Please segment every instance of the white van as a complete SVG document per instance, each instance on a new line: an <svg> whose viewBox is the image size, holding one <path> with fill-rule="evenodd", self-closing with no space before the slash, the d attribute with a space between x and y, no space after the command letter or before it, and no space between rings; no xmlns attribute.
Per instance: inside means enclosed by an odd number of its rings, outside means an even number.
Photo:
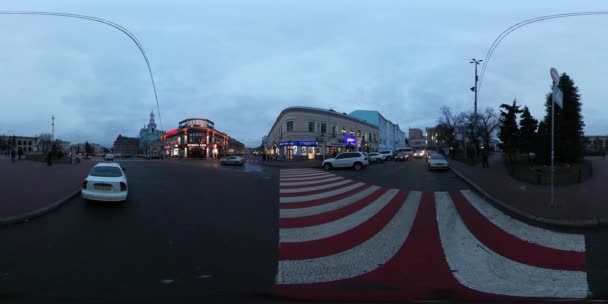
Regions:
<svg viewBox="0 0 608 304"><path fill-rule="evenodd" d="M409 147L404 147L406 148L399 148L395 150L395 154L403 152L404 153L407 155L412 156L414 153L413 148Z"/></svg>

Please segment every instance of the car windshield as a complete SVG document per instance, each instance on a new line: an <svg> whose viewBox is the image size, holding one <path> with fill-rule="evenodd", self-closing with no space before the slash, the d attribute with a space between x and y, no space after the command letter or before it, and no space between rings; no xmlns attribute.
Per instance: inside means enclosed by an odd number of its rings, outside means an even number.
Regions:
<svg viewBox="0 0 608 304"><path fill-rule="evenodd" d="M91 176L102 177L118 177L122 176L122 172L119 168L111 166L96 166L91 170L90 174Z"/></svg>
<svg viewBox="0 0 608 304"><path fill-rule="evenodd" d="M0 3L0 304L13 300L27 302L165 302L169 303L310 302L544 302L608 300L608 95L606 71L608 62L608 2L593 0L482 1L374 0L156 0L7 0Z"/></svg>

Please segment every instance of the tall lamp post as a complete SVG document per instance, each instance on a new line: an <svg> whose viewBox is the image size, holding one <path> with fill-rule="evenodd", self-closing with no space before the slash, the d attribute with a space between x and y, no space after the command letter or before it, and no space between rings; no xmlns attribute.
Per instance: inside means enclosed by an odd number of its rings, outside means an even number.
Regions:
<svg viewBox="0 0 608 304"><path fill-rule="evenodd" d="M479 81L478 72L478 65L484 60L480 59L478 60L474 58L469 62L475 65L475 82L474 87L470 88L474 93L474 109L473 130L473 135L475 139L475 144L477 141L477 130L478 126L477 125L478 113L477 109L478 97L478 79ZM475 152L477 152L477 145L475 148ZM474 159L478 156L475 154ZM465 146L465 151L466 149L466 144Z"/></svg>

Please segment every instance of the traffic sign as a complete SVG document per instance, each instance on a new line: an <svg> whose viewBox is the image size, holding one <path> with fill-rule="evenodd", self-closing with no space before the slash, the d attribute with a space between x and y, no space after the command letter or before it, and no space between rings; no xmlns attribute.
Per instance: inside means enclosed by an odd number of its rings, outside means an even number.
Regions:
<svg viewBox="0 0 608 304"><path fill-rule="evenodd" d="M558 84L560 79L558 71L554 68L552 67L550 70L551 77L554 83Z"/></svg>

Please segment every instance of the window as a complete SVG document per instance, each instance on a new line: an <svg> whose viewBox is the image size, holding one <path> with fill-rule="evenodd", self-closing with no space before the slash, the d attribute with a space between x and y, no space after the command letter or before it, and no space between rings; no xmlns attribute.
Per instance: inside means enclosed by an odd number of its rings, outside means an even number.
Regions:
<svg viewBox="0 0 608 304"><path fill-rule="evenodd" d="M354 135L354 130L352 127L350 130L350 134L353 135Z"/></svg>
<svg viewBox="0 0 608 304"><path fill-rule="evenodd" d="M357 136L360 137L361 135L361 130L359 130L361 129L357 130Z"/></svg>
<svg viewBox="0 0 608 304"><path fill-rule="evenodd" d="M337 133L337 127L338 126L334 125L332 127L332 137L336 137Z"/></svg>
<svg viewBox="0 0 608 304"><path fill-rule="evenodd" d="M346 128L347 127L343 126L341 132L343 133L341 134L346 134Z"/></svg>
<svg viewBox="0 0 608 304"><path fill-rule="evenodd" d="M324 134L327 133L326 127L327 129L326 123L322 122L321 125L320 130L321 128L320 132Z"/></svg>
<svg viewBox="0 0 608 304"><path fill-rule="evenodd" d="M294 122L292 121L288 121L287 120L286 125L287 132L289 132L293 131Z"/></svg>
<svg viewBox="0 0 608 304"><path fill-rule="evenodd" d="M308 124L308 132L315 132L315 122L313 121L309 121Z"/></svg>

